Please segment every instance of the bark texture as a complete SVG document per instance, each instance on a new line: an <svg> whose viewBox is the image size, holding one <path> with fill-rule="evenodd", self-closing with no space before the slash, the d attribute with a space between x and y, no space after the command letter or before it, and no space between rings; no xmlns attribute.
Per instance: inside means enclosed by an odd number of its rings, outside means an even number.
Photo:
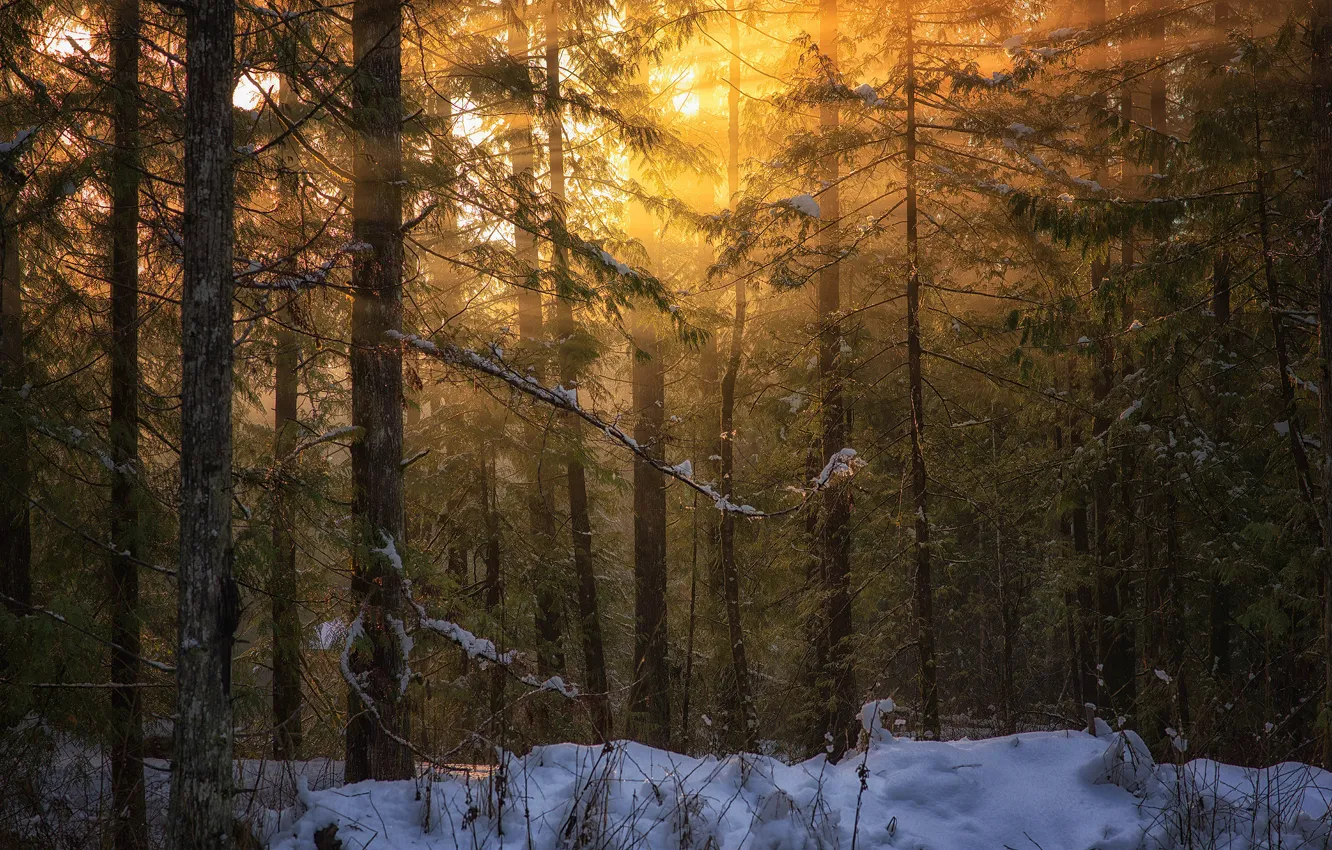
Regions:
<svg viewBox="0 0 1332 850"><path fill-rule="evenodd" d="M634 666L629 709L629 732L638 740L653 746L670 747L671 734L667 627L666 574L666 501L665 478L655 467L636 455L634 463L634 542L635 612ZM634 339L643 356L633 354L632 404L635 415L633 438L657 459L664 459L664 373L656 329L640 317Z"/></svg>
<svg viewBox="0 0 1332 850"><path fill-rule="evenodd" d="M823 656L816 695L819 703L818 735L831 745L830 757L835 760L856 744L859 728L854 715L858 709L852 654L853 633L850 588L850 487L835 486L824 489L818 531L819 570L822 581L823 636L821 640ZM846 446L847 434L843 384L840 245L839 163L835 154L826 155L821 166L827 187L819 196L823 238L823 268L819 271L818 293L819 349L818 364L821 392L822 436L822 459L825 464ZM820 48L832 74L838 67L839 12L836 0L819 0ZM841 120L836 102L824 102L820 108L820 129L825 137L835 133Z"/></svg>
<svg viewBox="0 0 1332 850"><path fill-rule="evenodd" d="M0 424L0 593L4 594L7 606L17 614L27 613L32 598L31 567L30 513L28 497L29 469L27 424L25 417L14 412L16 408L6 404ZM18 194L22 184L22 171L12 162L0 162L0 392L19 396L26 380L23 340L23 302L19 228L16 223L18 215Z"/></svg>
<svg viewBox="0 0 1332 850"><path fill-rule="evenodd" d="M735 550L735 513L723 510L720 521L719 553L735 699L732 724L739 733L738 742L742 751L753 751L757 733L757 718L752 699L741 615L739 576ZM720 461L720 493L729 500L734 491L734 446L736 431L734 416L736 385L742 362L747 306L747 285L744 276L737 276L733 286L735 302L729 354L721 383L719 451ZM740 132L739 111L740 53L738 21L733 0L727 5L730 16L730 48L728 104L728 198L734 199L739 190L739 160Z"/></svg>
<svg viewBox="0 0 1332 850"><path fill-rule="evenodd" d="M565 416L566 425L573 433L575 444L566 465L567 484L580 632L584 663L584 689L595 735L602 743L611 739L613 731L597 584L593 559L592 536L585 468L579 455L581 421ZM547 11L545 53L549 115L548 138L551 193L559 215L563 217L565 205L565 163L560 84L560 0L550 0ZM558 291L558 283L567 273L567 254L562 244L552 246L553 269L557 284L556 329L560 342L560 385L577 391L579 378L578 363L573 350L578 332L571 299Z"/></svg>
<svg viewBox="0 0 1332 850"><path fill-rule="evenodd" d="M300 348L293 322L292 293L277 312L274 363L275 390L273 519L272 540L274 557L270 582L273 650L272 667L273 758L283 760L297 758L302 742L301 627L297 605L297 566L292 511L293 492L289 469L298 434L298 368ZM284 202L300 204L299 156L296 141L289 136L282 146L282 171L280 183ZM297 101L291 67L287 67L280 80L279 104L287 121L295 120Z"/></svg>
<svg viewBox="0 0 1332 850"><path fill-rule="evenodd" d="M137 563L140 550L139 504L138 395L139 258L138 245L139 199L139 87L138 83L140 10L138 0L118 0L111 16L113 163L111 174L110 266L111 314L110 446L115 466L111 474L110 537L116 554L110 555L108 564L111 592L111 626L110 679L125 686L110 693L112 823L114 850L134 850L145 846L148 839L143 767L143 723L138 684L141 635Z"/></svg>
<svg viewBox="0 0 1332 850"><path fill-rule="evenodd" d="M182 296L181 474L177 681L178 685L170 811L168 817L168 847L177 850L230 847L232 823L232 759L231 654L238 613L231 530L233 275L233 137L232 100L235 20L235 0L198 0L186 9L186 102L184 152L184 266Z"/></svg>
<svg viewBox="0 0 1332 850"><path fill-rule="evenodd" d="M354 551L353 594L360 602L365 640L352 652L351 665L356 684L350 686L345 781L410 778L414 770L409 746L410 716L406 701L406 660L397 635L404 622L406 603L402 560L405 538L403 471L403 392L401 348L391 335L402 330L402 232L401 77L401 5L395 0L355 0L352 10L353 51L358 67L352 78L352 121L355 134L353 211L355 252L352 270L353 304L350 360L352 388L352 424L364 430L352 447L353 509L361 537Z"/></svg>
<svg viewBox="0 0 1332 850"><path fill-rule="evenodd" d="M914 552L915 556L914 603L919 661L919 684L923 735L938 740L941 734L938 699L931 563L927 475L923 443L925 420L923 388L918 220L918 201L915 169L917 152L914 17L913 3L907 3L907 23L906 60L907 66L906 97L906 205L908 364L911 405L911 470L914 513Z"/></svg>
<svg viewBox="0 0 1332 850"><path fill-rule="evenodd" d="M547 553L554 550L555 522L543 454L547 440L543 429L533 422L524 425L524 441L530 461L531 485L527 494L527 505L533 544L528 560L536 599L535 621L538 669L544 675L564 673L566 663L562 643L563 620L558 580L549 567ZM533 164L534 154L530 100L522 99L513 104L510 120L509 140L514 192L520 207L515 232L516 287L518 306L518 333L532 374L541 382L544 378L544 321L536 234L523 222L522 199L533 189ZM509 18L508 47L511 58L530 73L530 34L525 18L526 0L510 0L507 9Z"/></svg>
<svg viewBox="0 0 1332 850"><path fill-rule="evenodd" d="M1332 446L1332 393L1325 388L1332 387L1332 237L1328 232L1328 206L1332 201L1332 0L1314 0L1311 33L1313 52L1312 71L1315 138L1314 169L1318 224L1317 285L1318 296L1320 385L1325 391L1319 396L1322 446ZM1323 733L1323 767L1332 766L1332 556L1327 553L1328 536L1332 533L1332 452L1325 451L1321 473L1323 500L1321 508L1324 537L1324 560L1322 577L1324 686L1322 713Z"/></svg>

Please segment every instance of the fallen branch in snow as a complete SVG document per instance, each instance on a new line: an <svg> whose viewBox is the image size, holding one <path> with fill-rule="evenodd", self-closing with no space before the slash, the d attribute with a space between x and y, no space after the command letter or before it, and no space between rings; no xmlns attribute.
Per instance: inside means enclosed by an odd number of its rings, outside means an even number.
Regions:
<svg viewBox="0 0 1332 850"><path fill-rule="evenodd" d="M661 473L678 481L711 500L717 509L756 519L779 517L799 511L814 495L836 482L854 475L865 463L852 448L844 448L833 454L823 470L807 488L791 488L803 494L798 503L775 511L762 511L747 504L736 504L707 483L696 480L693 475L692 463L688 460L672 465L654 456L623 430L581 407L578 403L576 390L546 386L531 376L522 374L503 362L498 347L491 346L491 358L450 343L440 343L395 331L387 331L388 336L448 364L484 373L500 380L532 398L579 417Z"/></svg>

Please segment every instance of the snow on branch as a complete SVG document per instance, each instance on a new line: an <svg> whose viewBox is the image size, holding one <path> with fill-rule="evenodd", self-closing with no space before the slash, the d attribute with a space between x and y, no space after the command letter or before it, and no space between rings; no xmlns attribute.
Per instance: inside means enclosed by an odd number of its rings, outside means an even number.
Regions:
<svg viewBox="0 0 1332 850"><path fill-rule="evenodd" d="M844 447L833 454L814 481L815 486L821 488L838 479L853 476L857 470L866 465L866 461L859 457L855 449Z"/></svg>
<svg viewBox="0 0 1332 850"><path fill-rule="evenodd" d="M346 630L343 647L339 661L339 666L344 679L355 692L362 703L378 720L379 712L376 704L369 694L365 692L360 679L351 668L350 659L352 648L356 639L364 636L364 615L369 601L363 603L355 618Z"/></svg>
<svg viewBox="0 0 1332 850"><path fill-rule="evenodd" d="M489 639L477 637L474 633L451 621L429 617L423 606L413 600L412 604L417 610L421 627L440 635L456 644L472 659L507 666L516 660L516 652L512 650L500 653L493 642Z"/></svg>
<svg viewBox="0 0 1332 850"><path fill-rule="evenodd" d="M37 125L18 131L12 140L0 142L0 156L7 155L22 147L36 132L38 128Z"/></svg>
<svg viewBox="0 0 1332 850"><path fill-rule="evenodd" d="M678 481L711 500L718 510L757 519L777 517L798 511L815 494L841 480L848 478L865 465L853 449L845 448L834 454L825 470L807 488L792 488L803 495L798 503L775 511L763 511L747 504L736 504L709 484L694 478L692 463L688 460L672 465L656 457L615 424L607 422L579 405L576 391L559 386L546 386L530 375L524 374L504 363L498 346L490 345L490 358L451 343L440 343L395 331L387 331L388 336L448 364L484 373L539 401L579 417L661 473Z"/></svg>
<svg viewBox="0 0 1332 850"><path fill-rule="evenodd" d="M775 207L791 209L808 217L818 219L821 215L821 208L818 202L807 192L777 201L772 205Z"/></svg>

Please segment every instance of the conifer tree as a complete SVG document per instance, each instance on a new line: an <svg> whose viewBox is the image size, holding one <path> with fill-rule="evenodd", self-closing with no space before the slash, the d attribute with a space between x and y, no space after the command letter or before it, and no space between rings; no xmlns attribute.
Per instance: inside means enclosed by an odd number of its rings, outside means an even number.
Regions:
<svg viewBox="0 0 1332 850"><path fill-rule="evenodd" d="M352 13L353 53L358 64L351 80L354 190L353 201L352 321L350 347L353 425L363 431L352 447L353 511L360 526L355 531L353 594L361 608L355 617L365 642L355 648L351 662L345 780L409 778L413 774L407 697L409 644L406 637L405 512L403 484L402 351L394 337L402 329L403 218L401 6L393 0L357 0Z"/></svg>
<svg viewBox="0 0 1332 850"><path fill-rule="evenodd" d="M140 22L139 0L121 0L112 6L109 24L112 58L112 132L115 148L111 180L111 403L109 436L116 468L112 471L110 537L118 554L110 555L109 571L113 598L110 681L124 686L111 691L113 739L111 750L113 829L115 850L134 850L145 846L148 838L143 770L143 717L139 690L141 639L138 564L141 532L139 502L144 498L137 484L141 469L138 447L139 423L138 397L139 275L139 192L141 161L138 155Z"/></svg>
<svg viewBox="0 0 1332 850"><path fill-rule="evenodd" d="M229 847L232 826L233 742L231 691L233 638L239 615L238 589L233 574L232 511L233 267L233 125L232 106L235 18L234 0L205 0L190 7L186 15L186 85L184 157L184 252L181 353L180 540L176 715L168 838L170 850L202 850Z"/></svg>

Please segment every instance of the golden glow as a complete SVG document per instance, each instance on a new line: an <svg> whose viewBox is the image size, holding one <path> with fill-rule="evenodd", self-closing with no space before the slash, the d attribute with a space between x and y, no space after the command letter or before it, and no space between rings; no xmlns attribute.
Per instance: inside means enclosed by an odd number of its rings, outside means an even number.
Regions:
<svg viewBox="0 0 1332 850"><path fill-rule="evenodd" d="M90 32L81 22L66 19L62 24L49 29L41 50L47 54L64 58L91 51L92 45L92 37Z"/></svg>
<svg viewBox="0 0 1332 850"><path fill-rule="evenodd" d="M699 113L701 104L699 96L695 91L696 72L693 67L686 66L682 68L675 67L657 68L650 72L649 79L651 87L669 97L672 108L679 116L692 117Z"/></svg>
<svg viewBox="0 0 1332 850"><path fill-rule="evenodd" d="M698 96L692 92L682 92L672 96L672 103L675 110L683 116L694 116L699 112L700 104Z"/></svg>
<svg viewBox="0 0 1332 850"><path fill-rule="evenodd" d="M471 145L480 145L486 142L492 134L490 129L486 125L485 118L475 103L468 98L462 97L454 104L455 134L459 134L466 138Z"/></svg>
<svg viewBox="0 0 1332 850"><path fill-rule="evenodd" d="M248 72L240 78L233 95L233 103L236 107L247 110L257 110L265 101L265 93L273 98L277 96L280 83L278 75L273 73L262 73Z"/></svg>

